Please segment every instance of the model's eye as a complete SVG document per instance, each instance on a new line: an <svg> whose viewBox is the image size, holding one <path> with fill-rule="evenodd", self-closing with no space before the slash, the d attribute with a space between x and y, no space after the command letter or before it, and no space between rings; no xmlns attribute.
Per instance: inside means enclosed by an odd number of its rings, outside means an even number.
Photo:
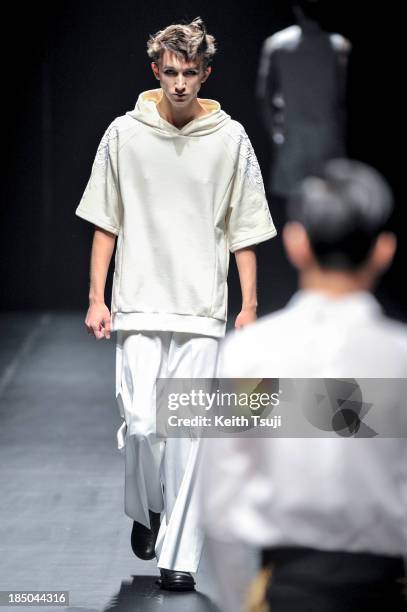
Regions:
<svg viewBox="0 0 407 612"><path fill-rule="evenodd" d="M164 74L173 75L175 74L175 71L171 70L166 70L165 69Z"/></svg>
<svg viewBox="0 0 407 612"><path fill-rule="evenodd" d="M197 75L197 72L195 71L187 71L185 74L188 76L193 76Z"/></svg>

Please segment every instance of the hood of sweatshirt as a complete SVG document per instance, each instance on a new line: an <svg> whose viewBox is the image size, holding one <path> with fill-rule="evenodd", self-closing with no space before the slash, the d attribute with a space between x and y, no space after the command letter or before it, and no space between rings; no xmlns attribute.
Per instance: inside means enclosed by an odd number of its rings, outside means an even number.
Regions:
<svg viewBox="0 0 407 612"><path fill-rule="evenodd" d="M198 98L201 105L207 110L208 114L192 120L180 129L162 118L157 109L156 104L160 101L163 94L163 89L159 88L140 93L136 105L134 109L125 113L128 115L161 133L169 135L178 135L196 137L207 135L218 130L226 123L231 120L231 117L221 109L219 102L210 99Z"/></svg>

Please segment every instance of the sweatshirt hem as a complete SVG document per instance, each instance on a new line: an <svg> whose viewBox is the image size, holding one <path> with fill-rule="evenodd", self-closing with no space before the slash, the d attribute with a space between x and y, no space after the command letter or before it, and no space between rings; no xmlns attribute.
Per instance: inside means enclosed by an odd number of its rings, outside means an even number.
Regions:
<svg viewBox="0 0 407 612"><path fill-rule="evenodd" d="M111 316L111 332L122 330L145 330L168 331L192 333L217 337L224 337L226 330L226 321L209 317L168 313L121 312L113 312Z"/></svg>

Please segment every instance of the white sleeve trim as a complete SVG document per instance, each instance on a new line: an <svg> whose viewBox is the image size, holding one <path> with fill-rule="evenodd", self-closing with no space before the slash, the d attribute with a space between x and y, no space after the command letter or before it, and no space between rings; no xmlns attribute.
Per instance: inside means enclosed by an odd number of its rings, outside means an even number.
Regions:
<svg viewBox="0 0 407 612"><path fill-rule="evenodd" d="M116 226L111 225L101 218L89 213L84 211L79 207L75 212L76 215L114 234L118 235L121 230L115 227Z"/></svg>
<svg viewBox="0 0 407 612"><path fill-rule="evenodd" d="M247 238L236 243L230 246L230 252L234 253L237 250L253 245L260 243L276 236L278 231L274 228L273 230L270 230L265 233L260 234Z"/></svg>

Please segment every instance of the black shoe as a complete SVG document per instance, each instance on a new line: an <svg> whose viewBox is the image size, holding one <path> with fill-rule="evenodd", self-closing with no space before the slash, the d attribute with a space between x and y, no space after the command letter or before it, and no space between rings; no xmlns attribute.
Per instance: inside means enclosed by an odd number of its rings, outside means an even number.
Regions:
<svg viewBox="0 0 407 612"><path fill-rule="evenodd" d="M152 560L155 556L155 545L160 525L160 513L156 513L149 510L151 529L148 528L136 521L133 521L133 526L131 534L131 546L134 554L139 558L145 560Z"/></svg>
<svg viewBox="0 0 407 612"><path fill-rule="evenodd" d="M156 581L160 586L161 589L172 591L190 591L195 590L195 582L192 576L189 572L166 569L160 568L161 578Z"/></svg>

